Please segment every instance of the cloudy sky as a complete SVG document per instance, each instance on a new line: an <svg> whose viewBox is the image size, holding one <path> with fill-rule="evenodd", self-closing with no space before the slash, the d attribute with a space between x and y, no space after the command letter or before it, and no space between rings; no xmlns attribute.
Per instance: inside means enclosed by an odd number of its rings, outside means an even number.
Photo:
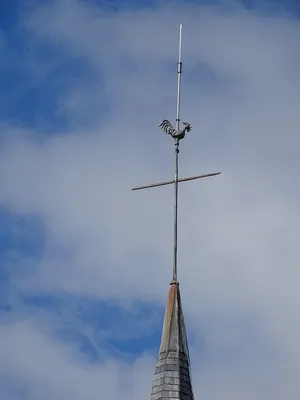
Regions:
<svg viewBox="0 0 300 400"><path fill-rule="evenodd" d="M299 305L300 260L299 249L300 226L298 173L300 165L299 151L300 101L300 8L296 1L176 1L26 0L1 0L0 9L0 398L7 400L117 399L134 400L147 399L150 393L172 263L172 187L132 193L130 187L173 178L173 142L157 128L163 117L174 121L176 108L176 66L179 23L183 23L182 119L192 123L193 130L181 144L180 171L181 176L222 171L219 177L182 184L180 188L179 276L190 346L195 397L204 400L277 400L299 398L300 336Z"/></svg>

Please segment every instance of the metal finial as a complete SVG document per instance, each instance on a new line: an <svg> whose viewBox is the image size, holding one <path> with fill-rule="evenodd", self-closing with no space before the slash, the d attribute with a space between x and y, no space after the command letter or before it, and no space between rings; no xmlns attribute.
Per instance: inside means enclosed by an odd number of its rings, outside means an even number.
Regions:
<svg viewBox="0 0 300 400"><path fill-rule="evenodd" d="M184 122L183 125L184 125L183 129L180 129L180 97L182 66L182 24L180 24L179 43L179 51L177 67L177 95L176 118L176 130L172 125L169 120L164 120L160 123L159 127L167 134L171 135L175 140L175 166L174 189L174 221L173 244L173 282L177 282L177 254L178 230L177 226L178 216L178 163L179 145L179 141L184 138L186 133L191 131L191 127L190 123Z"/></svg>
<svg viewBox="0 0 300 400"><path fill-rule="evenodd" d="M221 172L205 174L186 178L178 179L178 164L179 144L180 140L184 138L187 132L191 132L191 124L187 122L183 122L183 128L180 130L180 93L181 85L182 63L181 56L182 58L182 24L180 24L179 45L179 53L177 67L177 95L176 118L176 125L175 129L169 120L165 119L160 123L159 127L167 134L173 137L175 141L175 169L174 180L167 181L136 187L131 190L137 190L174 184L174 209L173 252L173 273L172 284L178 284L177 273L177 262L178 222L178 183L186 181L219 175Z"/></svg>

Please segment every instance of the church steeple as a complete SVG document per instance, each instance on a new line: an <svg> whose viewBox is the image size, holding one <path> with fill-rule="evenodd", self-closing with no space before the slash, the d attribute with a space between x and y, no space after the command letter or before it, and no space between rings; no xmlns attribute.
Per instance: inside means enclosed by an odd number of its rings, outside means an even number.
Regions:
<svg viewBox="0 0 300 400"><path fill-rule="evenodd" d="M176 121L176 130L168 120L163 120L160 126L164 131L175 139L175 165L174 188L174 226L173 249L173 279L170 286L166 307L161 340L157 363L155 371L150 400L192 400L194 399L191 381L189 352L181 300L179 285L177 275L177 230L178 208L178 165L179 143L191 129L190 123L184 123L184 128L180 130L180 90L182 67L181 57L182 35L182 25L180 25L179 50L179 56L177 66L177 98Z"/></svg>
<svg viewBox="0 0 300 400"><path fill-rule="evenodd" d="M180 294L177 272L177 226L178 204L178 183L191 180L219 175L220 172L201 175L179 179L178 172L178 165L179 143L185 137L186 133L191 131L191 126L188 122L183 122L184 127L180 130L180 89L182 68L181 51L182 25L180 25L179 54L179 59L177 65L177 97L176 128L166 119L161 122L160 126L164 132L172 137L175 142L175 173L174 180L156 183L149 185L136 187L131 190L137 190L174 184L174 233L173 256L173 277L168 296L163 326L161 342L151 393L150 400L194 400L191 381L189 353Z"/></svg>
<svg viewBox="0 0 300 400"><path fill-rule="evenodd" d="M180 294L179 284L176 280L171 283L167 301L160 347L155 371L150 400L192 400L194 399L191 381L189 353Z"/></svg>

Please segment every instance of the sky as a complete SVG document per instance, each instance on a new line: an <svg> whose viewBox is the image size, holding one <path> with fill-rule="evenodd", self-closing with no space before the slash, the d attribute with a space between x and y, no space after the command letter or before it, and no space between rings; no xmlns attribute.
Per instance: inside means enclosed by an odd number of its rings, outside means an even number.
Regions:
<svg viewBox="0 0 300 400"><path fill-rule="evenodd" d="M173 191L172 186L133 193L131 187L173 178L173 142L157 126L165 117L174 122L176 107L176 70L179 23L183 24L182 120L190 122L193 128L180 145L180 177L222 171L219 177L181 184L179 196L179 278L190 348L195 398L233 400L279 400L300 397L298 372L300 367L299 335L300 225L298 175L299 167L300 41L299 6L296 1L217 1L113 1L90 0L16 1L2 0L0 10L0 398L7 400L117 399L136 400L149 397L161 332L165 302L172 273L172 243Z"/></svg>

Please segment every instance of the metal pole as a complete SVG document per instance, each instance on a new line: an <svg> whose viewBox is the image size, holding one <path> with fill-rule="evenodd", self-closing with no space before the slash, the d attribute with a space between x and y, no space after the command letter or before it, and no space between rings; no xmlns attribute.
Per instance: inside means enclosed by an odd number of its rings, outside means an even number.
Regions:
<svg viewBox="0 0 300 400"><path fill-rule="evenodd" d="M173 281L177 282L177 256L178 248L177 244L178 240L178 206L178 164L179 144L179 140L177 137L175 140L175 166L174 189L174 243L173 266ZM182 64L181 60L182 44L182 24L180 24L179 47L179 54L177 66L177 96L176 119L176 129L178 133L180 129L180 90L181 82Z"/></svg>

